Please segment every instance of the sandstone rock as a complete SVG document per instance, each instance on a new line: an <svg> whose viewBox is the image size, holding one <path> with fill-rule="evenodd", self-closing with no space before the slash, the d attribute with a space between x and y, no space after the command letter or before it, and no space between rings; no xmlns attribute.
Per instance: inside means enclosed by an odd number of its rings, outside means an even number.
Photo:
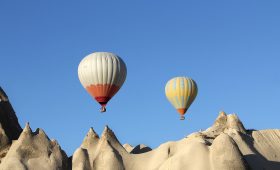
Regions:
<svg viewBox="0 0 280 170"><path fill-rule="evenodd" d="M0 165L1 170L19 170L23 169L26 170L38 169L43 170L64 170L69 169L68 164L68 158L64 151L63 151L55 140L50 140L42 129L38 129L33 133L30 127L28 122L27 123L18 140L14 141L11 146L7 154L3 159Z"/></svg>

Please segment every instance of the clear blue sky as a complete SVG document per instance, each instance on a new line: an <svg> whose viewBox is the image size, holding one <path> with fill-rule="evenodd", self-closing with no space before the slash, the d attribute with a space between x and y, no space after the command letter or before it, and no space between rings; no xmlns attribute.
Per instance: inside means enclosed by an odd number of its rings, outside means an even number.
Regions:
<svg viewBox="0 0 280 170"><path fill-rule="evenodd" d="M29 121L33 130L39 127L44 129L50 138L55 138L70 157L81 142L91 126L100 134L106 124L113 129L122 144L127 142L133 145L144 143L154 148L166 141L180 139L190 133L209 127L217 116L219 111L223 110L228 113L237 113L247 128L263 129L270 128L279 128L280 64L280 2L276 0L266 1L245 0L227 1L222 0L216 1L155 1L145 0L137 1L53 1L0 1L0 84L8 94L22 126ZM126 81L119 93L111 100L105 114L98 113L100 106L88 95L79 82L77 74L77 68L81 59L88 54L96 51L109 51L118 54L126 62L128 73ZM164 91L165 83L174 76L190 76L197 82L199 90L197 98L191 107L185 121L180 121L179 116L166 98Z"/></svg>

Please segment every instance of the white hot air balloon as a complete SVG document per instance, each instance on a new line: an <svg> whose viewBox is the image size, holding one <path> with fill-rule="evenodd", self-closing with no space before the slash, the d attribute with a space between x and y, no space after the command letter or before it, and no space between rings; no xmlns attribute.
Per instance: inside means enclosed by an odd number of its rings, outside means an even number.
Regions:
<svg viewBox="0 0 280 170"><path fill-rule="evenodd" d="M126 78L127 71L126 66L122 59L118 56L112 53L108 52L95 52L90 54L83 59L80 63L78 67L78 76L81 83L88 93L102 106L101 112L106 112L106 105L109 100L116 94L123 84Z"/></svg>

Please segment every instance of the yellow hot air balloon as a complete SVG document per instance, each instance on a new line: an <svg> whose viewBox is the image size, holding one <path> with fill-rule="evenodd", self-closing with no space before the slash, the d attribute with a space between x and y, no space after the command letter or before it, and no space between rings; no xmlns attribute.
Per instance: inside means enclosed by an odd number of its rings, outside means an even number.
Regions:
<svg viewBox="0 0 280 170"><path fill-rule="evenodd" d="M167 98L170 102L176 109L179 113L181 115L180 120L184 120L185 119L184 115L194 100L197 94L198 90L195 81L190 78L186 77L176 77L168 81L165 87L165 93Z"/></svg>
<svg viewBox="0 0 280 170"><path fill-rule="evenodd" d="M125 81L127 72L126 66L122 59L118 56L112 53L106 52L94 52L83 59L80 63L78 69L78 76L81 83L86 90L102 107L100 111L105 113L107 103L118 91L121 87Z"/></svg>

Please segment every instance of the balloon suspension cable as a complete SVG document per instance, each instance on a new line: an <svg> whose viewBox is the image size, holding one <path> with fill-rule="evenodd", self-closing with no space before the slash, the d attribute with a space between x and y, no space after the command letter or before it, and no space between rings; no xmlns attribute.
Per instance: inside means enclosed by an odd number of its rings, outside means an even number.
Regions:
<svg viewBox="0 0 280 170"><path fill-rule="evenodd" d="M185 120L185 117L182 115L181 114L180 120Z"/></svg>
<svg viewBox="0 0 280 170"><path fill-rule="evenodd" d="M106 107L104 106L102 106L100 110L101 113L106 112Z"/></svg>

